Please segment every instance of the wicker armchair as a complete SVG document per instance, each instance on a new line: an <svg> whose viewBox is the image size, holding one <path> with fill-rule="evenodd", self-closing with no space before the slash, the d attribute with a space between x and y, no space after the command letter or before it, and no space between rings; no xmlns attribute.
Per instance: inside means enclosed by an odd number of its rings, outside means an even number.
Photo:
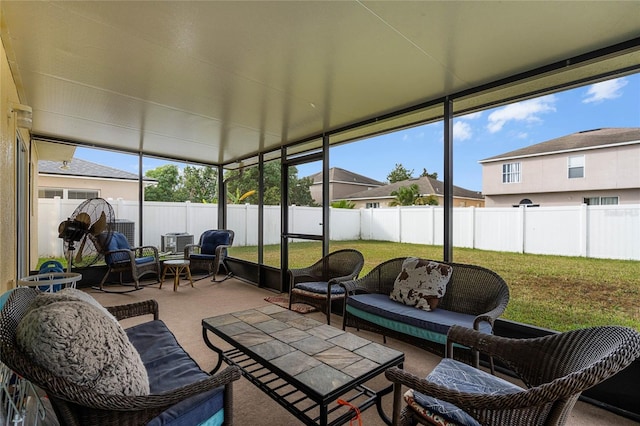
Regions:
<svg viewBox="0 0 640 426"><path fill-rule="evenodd" d="M216 282L215 278L219 271L220 266L223 265L227 273L227 277L230 276L230 272L225 262L227 255L227 249L232 246L234 238L234 231L230 230L207 230L200 236L198 244L189 244L184 247L184 259L190 261L190 270L205 270L209 275L213 276L213 281Z"/></svg>
<svg viewBox="0 0 640 426"><path fill-rule="evenodd" d="M330 253L309 267L296 269L289 269L288 274L290 278L289 294L289 310L293 303L304 303L315 307L326 314L328 324L330 324L331 304L333 300L343 299L345 294L344 289L337 284L344 281L356 278L364 266L364 257L359 251L352 249L344 249Z"/></svg>
<svg viewBox="0 0 640 426"><path fill-rule="evenodd" d="M455 325L449 331L447 344L450 355L455 343L475 348L500 360L524 382L526 388L521 388L467 365L445 358L424 380L398 368L389 369L384 375L395 384L393 425L432 424L418 411L426 405L431 412L440 415L445 412L446 416L455 415L455 408L461 408L463 417L467 415L483 425L561 425L565 423L581 392L596 385L627 367L640 355L640 334L633 329L617 326L603 326L577 330L531 339L513 339L484 334ZM402 407L402 385L428 397L415 409L408 406ZM482 392L473 391L467 386L475 379L484 386L491 382L500 384ZM451 372L460 366L467 369L465 374L457 377ZM443 400L456 406L447 407ZM410 404L416 400L409 397Z"/></svg>
<svg viewBox="0 0 640 426"><path fill-rule="evenodd" d="M143 246L131 248L124 234L118 232L114 232L108 241L106 246L103 247L105 259L108 269L100 283L99 289L104 291L104 284L111 273L119 273L119 278L120 284L123 284L123 273L130 273L135 285L136 290L140 288L139 279L148 274L155 274L158 283L161 277L159 257L157 247L151 246Z"/></svg>
<svg viewBox="0 0 640 426"><path fill-rule="evenodd" d="M224 422L227 426L233 423L232 382L240 378L240 373L238 367L230 367L213 376L178 388L163 394L154 394L143 396L133 396L111 395L99 393L89 388L77 385L33 363L16 345L16 328L32 300L39 292L33 288L21 287L12 291L0 314L0 361L16 373L46 392L60 424L77 426L84 425L144 425L167 409L187 399L219 387L224 386ZM153 315L153 319L158 319L158 305L153 299L147 301L107 308L118 320L143 315Z"/></svg>

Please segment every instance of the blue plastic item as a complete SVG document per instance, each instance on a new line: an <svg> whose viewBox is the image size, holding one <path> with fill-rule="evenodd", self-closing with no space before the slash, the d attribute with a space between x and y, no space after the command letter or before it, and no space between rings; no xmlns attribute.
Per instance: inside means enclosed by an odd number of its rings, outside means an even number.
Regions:
<svg viewBox="0 0 640 426"><path fill-rule="evenodd" d="M56 273L63 273L64 269L63 265L59 262L55 260L48 260L43 263L40 267L39 274ZM56 292L62 288L62 284L57 284L53 286L52 292ZM38 286L38 289L42 291L48 291L50 286L48 285L44 285L42 286Z"/></svg>

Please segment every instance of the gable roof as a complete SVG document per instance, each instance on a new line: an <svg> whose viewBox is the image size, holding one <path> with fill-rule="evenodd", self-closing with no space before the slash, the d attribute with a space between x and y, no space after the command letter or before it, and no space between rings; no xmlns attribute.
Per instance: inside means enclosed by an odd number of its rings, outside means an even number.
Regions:
<svg viewBox="0 0 640 426"><path fill-rule="evenodd" d="M578 132L572 134L536 144L478 161L481 163L508 159L552 154L565 152L578 151L588 149L595 149L609 147L620 144L627 144L640 143L640 128L605 128Z"/></svg>
<svg viewBox="0 0 640 426"><path fill-rule="evenodd" d="M385 183L373 179L338 167L329 168L329 182L334 183L338 182L343 183L360 184L380 186L386 185ZM321 184L323 173L319 172L310 176L313 180L313 184Z"/></svg>
<svg viewBox="0 0 640 426"><path fill-rule="evenodd" d="M397 190L401 187L406 187L417 183L419 190L419 194L422 196L434 195L435 196L444 196L444 183L436 179L426 176L415 178L397 182L372 189L350 194L343 198L350 200L380 198L395 198L391 193ZM461 187L453 186L453 196L459 198L484 199L484 196L479 192L466 189Z"/></svg>
<svg viewBox="0 0 640 426"><path fill-rule="evenodd" d="M38 163L38 174L56 175L72 177L89 177L138 181L138 175L136 174L76 158L67 163L68 169L61 169L61 162L55 161L40 160ZM156 179L144 178L145 181L154 181Z"/></svg>

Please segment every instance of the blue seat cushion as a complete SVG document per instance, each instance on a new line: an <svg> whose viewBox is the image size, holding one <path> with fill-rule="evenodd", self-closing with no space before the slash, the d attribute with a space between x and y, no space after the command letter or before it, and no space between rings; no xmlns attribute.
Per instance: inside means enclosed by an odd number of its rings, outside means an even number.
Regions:
<svg viewBox="0 0 640 426"><path fill-rule="evenodd" d="M427 377L428 381L453 390L475 394L496 395L502 395L515 393L523 391L521 387L468 365L445 357ZM418 392L406 392L405 397L406 402L417 412L424 416L440 416L448 421L461 425L467 425L480 426L476 420L464 411L455 405Z"/></svg>
<svg viewBox="0 0 640 426"><path fill-rule="evenodd" d="M150 394L161 394L170 392L177 388L211 377L199 368L197 364L181 347L173 334L161 320L155 320L128 328L126 332L131 342L138 352L148 373L150 390ZM173 425L198 425L208 421L212 418L222 418L221 414L224 404L224 386L189 398L171 407L149 422L148 426Z"/></svg>
<svg viewBox="0 0 640 426"><path fill-rule="evenodd" d="M214 255L216 248L220 245L228 245L230 240L230 236L228 232L224 231L213 230L209 230L204 232L201 237L200 242L201 249L201 253L205 254Z"/></svg>
<svg viewBox="0 0 640 426"><path fill-rule="evenodd" d="M451 325L458 325L472 328L475 316L439 309L431 311L426 311L391 300L386 294L360 294L347 298L345 309L349 314L390 330L437 343L446 344L446 335ZM479 331L489 334L493 332L490 323L482 321L479 325Z"/></svg>
<svg viewBox="0 0 640 426"><path fill-rule="evenodd" d="M319 294L327 294L328 284L327 282L303 282L295 285L294 288L303 290ZM338 285L331 285L331 294L344 294L344 288Z"/></svg>
<svg viewBox="0 0 640 426"><path fill-rule="evenodd" d="M117 250L124 249L130 250L131 248L127 239L124 234L118 232L114 232L111 237L106 247L106 251L113 251ZM129 257L127 253L122 252L106 256L105 261L108 265L119 262L128 261ZM106 236L102 236L101 238L106 238Z"/></svg>

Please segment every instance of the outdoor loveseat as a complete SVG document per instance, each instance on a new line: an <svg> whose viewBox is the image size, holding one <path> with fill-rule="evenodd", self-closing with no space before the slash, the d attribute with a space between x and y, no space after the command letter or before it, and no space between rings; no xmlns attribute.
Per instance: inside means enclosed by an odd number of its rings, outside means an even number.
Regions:
<svg viewBox="0 0 640 426"><path fill-rule="evenodd" d="M441 274L438 266L450 274L446 283L446 290L441 297L429 297L429 303L433 305L433 309L427 310L405 304L391 299L390 295L407 259L416 259L403 257L389 260L376 266L366 275L358 279L341 283L346 292L343 313L343 329L349 327L376 332L380 334L402 340L440 355L444 357L447 334L451 326L455 324L490 334L495 320L504 312L509 300L508 286L502 278L494 272L479 266L456 263L439 262L423 259L418 260L423 264L433 264L436 269L433 273ZM478 358L476 351L474 362L477 366Z"/></svg>
<svg viewBox="0 0 640 426"><path fill-rule="evenodd" d="M238 367L229 367L214 376L205 373L177 342L173 334L158 317L158 304L153 300L105 308L88 294L74 288L47 295L29 287L20 287L11 291L0 313L0 360L13 371L45 391L61 425L193 425L205 423L209 425L232 424L232 382L240 378ZM117 320L151 314L154 319L123 330Z"/></svg>

